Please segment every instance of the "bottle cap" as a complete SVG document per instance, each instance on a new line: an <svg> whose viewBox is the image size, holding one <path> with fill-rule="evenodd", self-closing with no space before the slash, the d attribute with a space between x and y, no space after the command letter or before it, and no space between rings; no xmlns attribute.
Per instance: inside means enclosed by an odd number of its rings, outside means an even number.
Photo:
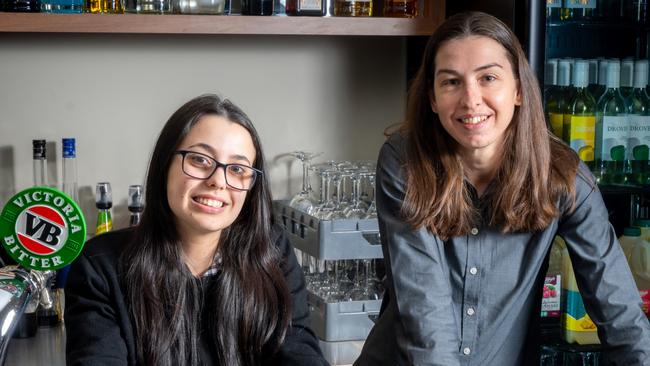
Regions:
<svg viewBox="0 0 650 366"><path fill-rule="evenodd" d="M616 60L609 60L607 67L607 75L606 84L607 88L614 88L618 89L620 85L620 61Z"/></svg>
<svg viewBox="0 0 650 366"><path fill-rule="evenodd" d="M63 138L62 141L62 152L63 158L75 158L76 156L75 138Z"/></svg>
<svg viewBox="0 0 650 366"><path fill-rule="evenodd" d="M589 82L589 74L588 76L589 69L589 65L587 61L581 60L575 61L575 67L574 71L572 75L572 84L577 88L583 88L587 86Z"/></svg>
<svg viewBox="0 0 650 366"><path fill-rule="evenodd" d="M570 60L563 59L558 61L558 70L557 85L562 86L570 86L571 64Z"/></svg>
<svg viewBox="0 0 650 366"><path fill-rule="evenodd" d="M634 67L634 88L638 88L640 89L644 88L648 83L648 67L649 63L648 60L636 60Z"/></svg>
<svg viewBox="0 0 650 366"><path fill-rule="evenodd" d="M96 207L99 209L110 209L112 206L112 194L111 187L109 182L101 182L96 184Z"/></svg>
<svg viewBox="0 0 650 366"><path fill-rule="evenodd" d="M46 159L46 140L38 139L39 140L34 140L32 141L33 147L33 159L36 160L42 160Z"/></svg>
<svg viewBox="0 0 650 366"><path fill-rule="evenodd" d="M142 185L130 185L128 193L128 210L131 212L142 212L144 208L144 189Z"/></svg>
<svg viewBox="0 0 650 366"><path fill-rule="evenodd" d="M550 59L546 62L545 75L545 84L548 85L557 85L558 60L559 59Z"/></svg>
<svg viewBox="0 0 650 366"><path fill-rule="evenodd" d="M601 85L605 86L606 85L607 73L607 66L609 61L604 59L603 60L599 60L598 73L598 84Z"/></svg>
<svg viewBox="0 0 650 366"><path fill-rule="evenodd" d="M623 231L623 235L626 236L636 237L641 236L641 230L637 227L625 227Z"/></svg>
<svg viewBox="0 0 650 366"><path fill-rule="evenodd" d="M620 87L632 87L633 85L634 60L629 59L625 59L621 64L620 75Z"/></svg>
<svg viewBox="0 0 650 366"><path fill-rule="evenodd" d="M588 59L589 67L589 73L588 71L589 77L589 85L596 84L598 83L598 62L600 62L596 59L590 59L589 61Z"/></svg>

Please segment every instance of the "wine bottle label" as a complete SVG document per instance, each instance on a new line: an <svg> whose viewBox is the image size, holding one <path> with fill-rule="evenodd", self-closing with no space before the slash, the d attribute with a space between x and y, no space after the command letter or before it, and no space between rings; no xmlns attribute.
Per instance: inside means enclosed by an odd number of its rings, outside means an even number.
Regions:
<svg viewBox="0 0 650 366"><path fill-rule="evenodd" d="M600 144L601 149L599 151L602 161L621 161L625 160L627 155L629 132L629 124L627 116L604 116L602 124L602 140Z"/></svg>
<svg viewBox="0 0 650 366"><path fill-rule="evenodd" d="M317 10L317 11L322 9L322 0L299 0L299 4L300 10Z"/></svg>
<svg viewBox="0 0 650 366"><path fill-rule="evenodd" d="M5 250L14 260L25 268L39 270L55 270L72 263L82 250L86 237L86 227L84 217L80 209L74 201L66 195L58 190L46 187L34 187L20 192L8 200L0 215L0 239Z"/></svg>
<svg viewBox="0 0 650 366"><path fill-rule="evenodd" d="M564 115L564 129L567 129L569 145L575 151L576 151L582 161L591 162L594 160L595 133L595 116L584 116Z"/></svg>
<svg viewBox="0 0 650 366"><path fill-rule="evenodd" d="M565 8L576 8L595 9L596 7L596 0L566 0L565 3Z"/></svg>
<svg viewBox="0 0 650 366"><path fill-rule="evenodd" d="M629 128L628 149L628 160L647 161L649 157L650 143L650 116L630 115L628 118L630 124Z"/></svg>

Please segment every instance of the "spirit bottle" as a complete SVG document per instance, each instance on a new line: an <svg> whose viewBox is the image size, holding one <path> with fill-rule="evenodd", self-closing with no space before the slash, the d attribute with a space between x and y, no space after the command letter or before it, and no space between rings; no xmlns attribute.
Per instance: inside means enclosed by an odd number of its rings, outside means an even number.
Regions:
<svg viewBox="0 0 650 366"><path fill-rule="evenodd" d="M33 148L33 172L34 186L47 186L47 176L46 145L46 140L32 140Z"/></svg>
<svg viewBox="0 0 650 366"><path fill-rule="evenodd" d="M413 18L418 15L418 0L384 0L383 16L388 17L394 17Z"/></svg>
<svg viewBox="0 0 650 366"><path fill-rule="evenodd" d="M138 225L140 221L141 214L144 209L144 190L142 185L130 185L128 193L128 209L130 213L130 221L129 226L133 227Z"/></svg>
<svg viewBox="0 0 650 366"><path fill-rule="evenodd" d="M95 234L98 235L112 230L112 219L110 210L112 206L112 195L110 183L106 182L97 183L96 190L96 207L98 208L97 225Z"/></svg>
<svg viewBox="0 0 650 366"><path fill-rule="evenodd" d="M372 16L373 12L373 4L372 0L334 0L334 16L366 17Z"/></svg>

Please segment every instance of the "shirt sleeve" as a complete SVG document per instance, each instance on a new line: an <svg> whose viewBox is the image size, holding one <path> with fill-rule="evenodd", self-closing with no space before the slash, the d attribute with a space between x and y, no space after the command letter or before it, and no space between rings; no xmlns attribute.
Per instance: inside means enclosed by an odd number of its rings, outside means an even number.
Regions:
<svg viewBox="0 0 650 366"><path fill-rule="evenodd" d="M323 357L321 353L317 338L309 327L309 308L307 302L307 292L304 277L301 269L297 262L293 249L289 241L283 231L275 242L280 250L284 261L283 266L283 270L287 285L290 292L292 303L292 319L286 335L285 341L281 347L279 353L275 358L273 365L292 366L325 366L329 364Z"/></svg>
<svg viewBox="0 0 650 366"><path fill-rule="evenodd" d="M66 364L70 366L117 366L127 365L127 348L119 327L115 310L112 306L107 283L98 272L86 255L82 253L72 265L65 289Z"/></svg>
<svg viewBox="0 0 650 366"><path fill-rule="evenodd" d="M587 311L590 317L598 327L598 332L601 343L605 345L605 355L611 365L650 365L650 324L642 311L640 296L625 257L611 225L608 220L608 213L597 187L586 167L581 164L580 171L576 179L576 205L574 211L564 216L558 227L558 234L565 239L575 273L577 283Z"/></svg>
<svg viewBox="0 0 650 366"><path fill-rule="evenodd" d="M401 218L400 210L405 196L405 188L403 148L390 139L381 149L377 165L376 194L381 241L387 266L387 292L394 294L397 310L396 338L399 351L408 357L411 365L440 365L451 366L460 364L458 356L460 340L454 315L448 269L444 253L444 243L424 228L415 230Z"/></svg>

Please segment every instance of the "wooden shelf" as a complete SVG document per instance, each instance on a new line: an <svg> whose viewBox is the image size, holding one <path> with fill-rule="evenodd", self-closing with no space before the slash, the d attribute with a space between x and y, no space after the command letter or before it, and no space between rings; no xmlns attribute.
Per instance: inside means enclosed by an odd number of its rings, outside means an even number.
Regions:
<svg viewBox="0 0 650 366"><path fill-rule="evenodd" d="M88 33L163 34L211 34L286 35L397 36L412 36L416 35L429 36L444 19L444 6L442 12L432 12L431 16L412 19L375 17L367 18L317 17L261 16L253 16L183 15L105 14L58 14L28 13L0 13L0 32L37 33Z"/></svg>

